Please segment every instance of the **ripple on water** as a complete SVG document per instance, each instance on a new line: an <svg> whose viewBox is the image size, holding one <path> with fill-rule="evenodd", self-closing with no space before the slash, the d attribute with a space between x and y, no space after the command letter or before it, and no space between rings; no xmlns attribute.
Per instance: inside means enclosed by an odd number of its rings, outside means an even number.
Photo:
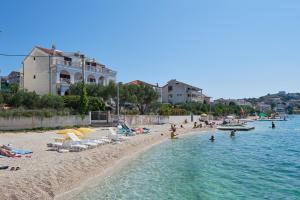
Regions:
<svg viewBox="0 0 300 200"><path fill-rule="evenodd" d="M124 168L118 173L101 181L98 185L92 188L86 189L79 194L76 199L149 199L180 199L199 200L203 199L207 200L214 199L300 199L300 164L299 160L300 152L300 117L293 117L290 121L284 122L276 122L276 129L274 130L269 128L270 124L267 122L255 122L256 130L249 132L239 132L234 139L230 139L228 133L220 132L215 133L216 139L214 143L208 142L211 133L191 136L174 141L170 141L154 147L137 158Z"/></svg>

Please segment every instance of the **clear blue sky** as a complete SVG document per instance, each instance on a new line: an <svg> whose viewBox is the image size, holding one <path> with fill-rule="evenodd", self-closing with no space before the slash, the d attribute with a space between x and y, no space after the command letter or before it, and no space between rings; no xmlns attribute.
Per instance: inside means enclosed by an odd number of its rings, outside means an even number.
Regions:
<svg viewBox="0 0 300 200"><path fill-rule="evenodd" d="M38 45L50 48L53 42L59 50L68 51L81 51L97 59L104 64L118 72L118 80L124 82L138 79L162 85L172 78L203 88L205 93L215 98L223 97L227 98L256 97L281 90L292 92L300 92L300 0L253 0L249 1L233 0L111 0L102 1L98 0L53 0L49 1L29 0L24 1L10 0L2 0L0 10L0 53L20 54L29 53L33 46ZM3 75L20 68L22 58L6 58L0 57L0 67Z"/></svg>

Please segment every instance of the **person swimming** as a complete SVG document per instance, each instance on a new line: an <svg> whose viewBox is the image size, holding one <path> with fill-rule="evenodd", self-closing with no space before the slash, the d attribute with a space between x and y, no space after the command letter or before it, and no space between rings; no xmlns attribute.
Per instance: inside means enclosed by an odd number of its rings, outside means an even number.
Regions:
<svg viewBox="0 0 300 200"><path fill-rule="evenodd" d="M212 142L214 142L215 138L213 135L212 135L209 140Z"/></svg>
<svg viewBox="0 0 300 200"><path fill-rule="evenodd" d="M272 123L272 127L274 130L275 126L275 123L273 121Z"/></svg>
<svg viewBox="0 0 300 200"><path fill-rule="evenodd" d="M236 130L232 130L230 134L230 137L234 137L235 135Z"/></svg>

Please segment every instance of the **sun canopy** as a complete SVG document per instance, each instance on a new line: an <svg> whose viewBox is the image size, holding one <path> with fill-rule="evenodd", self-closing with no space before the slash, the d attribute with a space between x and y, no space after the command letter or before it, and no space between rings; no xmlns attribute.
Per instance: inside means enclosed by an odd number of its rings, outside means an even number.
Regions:
<svg viewBox="0 0 300 200"><path fill-rule="evenodd" d="M267 117L267 114L263 113L261 113L260 112L259 117Z"/></svg>

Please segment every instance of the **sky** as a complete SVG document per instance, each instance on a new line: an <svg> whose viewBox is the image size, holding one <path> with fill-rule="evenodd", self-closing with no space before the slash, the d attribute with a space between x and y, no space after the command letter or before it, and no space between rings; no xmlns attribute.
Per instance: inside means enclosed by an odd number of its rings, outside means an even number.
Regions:
<svg viewBox="0 0 300 200"><path fill-rule="evenodd" d="M136 79L163 86L172 78L202 88L204 93L216 99L221 97L228 98L258 97L270 93L276 93L282 90L289 92L300 92L300 0L253 0L249 1L233 0L105 0L53 0L49 1L31 0L22 1L14 0L2 0L0 8L0 53L13 54L28 54L34 46L40 46L48 48L53 44L60 50L70 52L80 51L94 58L117 72L117 80L123 82L128 82ZM11 70L19 70L23 57L0 57L0 75L7 75Z"/></svg>

